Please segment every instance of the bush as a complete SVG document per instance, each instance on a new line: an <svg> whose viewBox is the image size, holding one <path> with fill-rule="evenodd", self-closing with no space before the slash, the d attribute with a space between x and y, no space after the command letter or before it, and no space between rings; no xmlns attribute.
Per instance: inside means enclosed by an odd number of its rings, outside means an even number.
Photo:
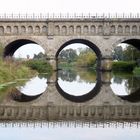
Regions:
<svg viewBox="0 0 140 140"><path fill-rule="evenodd" d="M40 73L51 73L52 72L52 68L50 64L45 60L30 60L26 62L27 66L34 70L38 71Z"/></svg>
<svg viewBox="0 0 140 140"><path fill-rule="evenodd" d="M133 71L134 74L139 75L140 75L140 67L135 67Z"/></svg>
<svg viewBox="0 0 140 140"><path fill-rule="evenodd" d="M83 52L78 56L77 61L77 65L79 66L86 67L90 67L95 65L96 61L96 56L94 52L92 51L87 51L89 52L86 51L84 52Z"/></svg>
<svg viewBox="0 0 140 140"><path fill-rule="evenodd" d="M25 77L25 73L27 76L27 74L31 75L29 74L30 72L29 68L30 70L30 68L26 66L22 65L19 70L18 68L17 71L17 78L21 78Z"/></svg>
<svg viewBox="0 0 140 140"><path fill-rule="evenodd" d="M32 70L28 67L21 63L14 62L10 61L4 61L0 59L0 83L8 82L13 81L15 81L17 79L27 78L31 77L36 74L36 72Z"/></svg>
<svg viewBox="0 0 140 140"><path fill-rule="evenodd" d="M119 61L117 62L113 62L112 69L115 71L123 71L132 72L134 68L135 66L136 68L136 62L133 61L129 62L123 61Z"/></svg>

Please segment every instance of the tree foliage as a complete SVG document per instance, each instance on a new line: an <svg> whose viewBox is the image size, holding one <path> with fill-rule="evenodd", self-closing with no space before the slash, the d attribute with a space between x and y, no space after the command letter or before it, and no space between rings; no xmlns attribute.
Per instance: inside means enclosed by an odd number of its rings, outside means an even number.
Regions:
<svg viewBox="0 0 140 140"><path fill-rule="evenodd" d="M34 59L46 59L47 55L41 52L38 54L34 54L33 60Z"/></svg>
<svg viewBox="0 0 140 140"><path fill-rule="evenodd" d="M75 49L71 49L71 48L66 50L62 50L59 55L59 60L62 60L59 62L65 62L65 63L67 62L68 64L72 62L74 63L72 64L82 67L90 67L95 65L96 61L96 55L93 50L88 47L86 48L82 48L77 51Z"/></svg>
<svg viewBox="0 0 140 140"><path fill-rule="evenodd" d="M121 46L118 46L114 49L113 54L113 59L116 60L123 60L123 50Z"/></svg>
<svg viewBox="0 0 140 140"><path fill-rule="evenodd" d="M87 49L82 50L79 55L77 59L77 65L81 66L90 67L88 66L93 66L96 62L96 54L89 48L85 48Z"/></svg>
<svg viewBox="0 0 140 140"><path fill-rule="evenodd" d="M124 48L121 47L123 46L118 46L114 49L113 54L113 58L114 60L123 61L136 61L140 59L140 51L138 49L131 45L128 45Z"/></svg>
<svg viewBox="0 0 140 140"><path fill-rule="evenodd" d="M77 55L76 50L72 49L65 49L67 50L62 50L59 55L59 59L63 59L65 61L70 62L68 63L75 61L77 57Z"/></svg>
<svg viewBox="0 0 140 140"><path fill-rule="evenodd" d="M126 61L135 61L139 59L140 59L140 51L136 48L134 48L134 47L130 45L127 47L128 48L123 51L124 59Z"/></svg>

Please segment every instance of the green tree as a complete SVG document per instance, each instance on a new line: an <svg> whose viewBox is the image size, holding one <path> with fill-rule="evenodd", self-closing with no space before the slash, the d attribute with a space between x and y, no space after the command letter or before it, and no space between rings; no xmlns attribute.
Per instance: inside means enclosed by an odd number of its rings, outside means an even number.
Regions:
<svg viewBox="0 0 140 140"><path fill-rule="evenodd" d="M76 60L77 56L76 50L72 49L65 49L67 50L62 50L59 55L59 59L63 59L65 61L70 62L68 63L73 62Z"/></svg>
<svg viewBox="0 0 140 140"><path fill-rule="evenodd" d="M131 45L127 46L125 50L123 52L124 60L127 61L138 61L136 60L140 59L140 51L138 49Z"/></svg>
<svg viewBox="0 0 140 140"><path fill-rule="evenodd" d="M77 59L77 65L86 67L93 66L95 65L96 61L96 55L93 50L89 49L91 48L87 48L83 50L82 49Z"/></svg>
<svg viewBox="0 0 140 140"><path fill-rule="evenodd" d="M123 60L123 51L122 46L117 46L114 50L112 56L113 54L113 59L116 60Z"/></svg>
<svg viewBox="0 0 140 140"><path fill-rule="evenodd" d="M41 52L38 54L34 54L33 60L34 59L46 59L47 57L47 55Z"/></svg>
<svg viewBox="0 0 140 140"><path fill-rule="evenodd" d="M121 45L119 46L117 46L114 50L112 54L114 60L123 61L136 61L140 59L140 51L138 49L131 45L126 45L125 49L124 47L123 49Z"/></svg>

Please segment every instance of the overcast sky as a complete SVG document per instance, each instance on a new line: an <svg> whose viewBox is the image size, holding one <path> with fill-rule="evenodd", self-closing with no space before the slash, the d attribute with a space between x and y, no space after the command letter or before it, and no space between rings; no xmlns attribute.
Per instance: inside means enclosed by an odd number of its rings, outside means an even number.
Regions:
<svg viewBox="0 0 140 140"><path fill-rule="evenodd" d="M42 13L75 13L73 12L80 13L104 13L102 12L109 13L130 13L130 12L134 13L138 13L140 9L140 0L0 0L0 13Z"/></svg>

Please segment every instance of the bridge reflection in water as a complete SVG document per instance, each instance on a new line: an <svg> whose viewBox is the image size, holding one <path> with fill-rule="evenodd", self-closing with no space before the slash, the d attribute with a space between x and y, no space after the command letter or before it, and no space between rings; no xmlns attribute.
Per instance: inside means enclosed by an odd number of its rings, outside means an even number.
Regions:
<svg viewBox="0 0 140 140"><path fill-rule="evenodd" d="M129 96L125 99L114 94L110 85L111 83L111 76L109 72L105 72L103 73L97 73L96 84L92 90L84 95L76 96L70 95L64 92L59 85L57 76L56 72L47 82L48 85L45 92L36 96L31 99L26 96L26 98L23 98L24 95L17 90L11 93L8 93L6 97L0 102L0 126L16 126L37 127L35 126L44 127L46 126L51 127L59 127L63 126L72 127L140 127L140 100L137 98L136 102L127 100ZM138 97L139 91L136 91ZM136 96L133 94L129 97L133 98L132 95ZM19 98L24 100L18 100L18 96Z"/></svg>

